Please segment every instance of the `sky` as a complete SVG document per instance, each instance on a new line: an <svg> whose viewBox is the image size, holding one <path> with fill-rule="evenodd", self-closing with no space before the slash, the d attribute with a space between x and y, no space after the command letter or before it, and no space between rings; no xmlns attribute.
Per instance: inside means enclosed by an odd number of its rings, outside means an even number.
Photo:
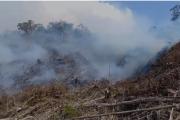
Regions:
<svg viewBox="0 0 180 120"><path fill-rule="evenodd" d="M114 2L112 3L116 5L117 6L122 7L126 7L130 8L133 12L135 14L136 14L146 17L152 21L155 25L160 24L163 20L163 22L165 21L169 21L171 19L171 15L169 10L175 5L180 3L176 1L124 1L120 2Z"/></svg>
<svg viewBox="0 0 180 120"><path fill-rule="evenodd" d="M46 19L47 15L45 12L47 10L41 4L41 2L0 2L0 21L1 19L0 27L0 31L6 31L10 29L16 28L16 23L24 20L31 19ZM130 2L126 1L122 1L120 2L109 2L113 5L121 9L124 8L129 8L132 12L133 14L143 17L148 20L152 22L155 25L161 24L163 22L169 21L171 18L169 10L171 8L176 4L178 4L178 2L156 2L150 1L152 2L144 1L146 2L141 1L137 2L137 1ZM72 6L76 4L78 4L78 2L69 2ZM37 21L40 22L42 21Z"/></svg>

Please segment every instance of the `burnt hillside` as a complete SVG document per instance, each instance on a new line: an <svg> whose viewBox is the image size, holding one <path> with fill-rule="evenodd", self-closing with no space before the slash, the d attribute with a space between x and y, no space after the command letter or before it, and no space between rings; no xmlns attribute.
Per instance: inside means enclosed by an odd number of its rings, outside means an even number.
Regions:
<svg viewBox="0 0 180 120"><path fill-rule="evenodd" d="M116 86L119 87L124 85L125 86L129 84L134 87L129 88L129 94L133 94L142 95L140 96L147 95L155 95L164 96L168 95L168 91L166 90L170 89L179 90L180 70L180 43L178 43L176 44L163 54L155 61L150 66L148 73L138 76L129 80L128 80L117 82ZM124 88L128 89L127 87Z"/></svg>
<svg viewBox="0 0 180 120"><path fill-rule="evenodd" d="M29 85L22 88L22 91L14 94L7 94L3 89L1 90L0 105L0 118L28 120L30 119L47 120L56 120L75 119L75 117L86 116L84 119L91 120L95 120L99 119L96 116L104 114L104 117L101 117L101 119L115 120L128 119L139 119L140 116L144 120L155 120L159 118L161 120L168 120L170 116L177 118L179 114L178 109L175 109L173 115L170 114L171 108L180 103L179 97L180 67L179 65L180 61L180 43L178 43L172 47L152 64L148 73L126 80L117 81L115 84L111 83L112 81L104 79L97 81L91 81L83 85L78 85L74 88L67 85L60 81L52 81L46 84ZM113 112L122 112L123 115L114 115ZM137 109L143 110L135 113L130 110L135 110ZM63 62L60 58L54 58L59 62ZM47 64L40 61L36 64ZM71 60L66 58L64 62ZM111 94L106 95L108 90ZM158 106L159 114L156 109ZM108 113L112 113L113 114L105 115ZM131 111L127 114L126 111Z"/></svg>

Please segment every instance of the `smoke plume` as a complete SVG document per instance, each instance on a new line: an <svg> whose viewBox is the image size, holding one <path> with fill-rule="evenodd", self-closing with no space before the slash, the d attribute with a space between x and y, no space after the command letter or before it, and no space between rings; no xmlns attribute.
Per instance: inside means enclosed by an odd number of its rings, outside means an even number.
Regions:
<svg viewBox="0 0 180 120"><path fill-rule="evenodd" d="M63 77L69 72L57 72L55 68L59 65L52 65L49 59L54 50L58 53L54 56L71 56L71 59L75 60L76 65L73 72L75 74L80 74L82 80L93 79L100 79L106 77L111 77L108 79L117 80L126 79L134 74L138 68L143 66L159 52L160 50L168 45L169 36L175 36L169 32L166 34L167 31L162 27L152 31L150 29L152 25L146 21L145 21L139 16L135 16L131 10L127 8L118 8L108 3L96 2L33 2L31 3L23 2L11 3L4 3L4 6L13 6L6 8L10 11L14 10L14 15L18 11L18 15L14 21L5 21L9 16L2 17L6 24L11 23L7 29L11 29L16 26L17 23L31 19L38 23L42 23L44 25L42 29L34 32L33 33L30 38L24 36L17 30L2 33L0 37L0 70L1 84L6 85L14 84L14 79L22 79L18 77L24 74L31 76L23 79L29 79L34 82L39 82L54 79L59 80L67 78ZM50 26L49 22L56 23L61 20L66 21L71 27L67 31L66 35L59 33L59 30L54 27ZM60 64L59 69L65 71L71 71L72 67ZM31 74L34 69L39 69L40 73ZM41 65L37 64L38 59L42 64ZM20 12L19 8L24 8ZM172 40L175 40L179 37L176 37ZM5 26L1 25L2 29ZM78 24L82 24L84 27ZM39 65L39 68L36 68Z"/></svg>

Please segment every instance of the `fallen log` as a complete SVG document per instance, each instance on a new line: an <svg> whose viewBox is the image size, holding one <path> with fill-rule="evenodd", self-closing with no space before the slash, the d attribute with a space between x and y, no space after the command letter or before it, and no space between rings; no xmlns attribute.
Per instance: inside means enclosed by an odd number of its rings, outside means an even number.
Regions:
<svg viewBox="0 0 180 120"><path fill-rule="evenodd" d="M82 107L99 107L97 108L106 107L110 107L123 105L134 104L140 103L151 102L167 102L180 103L180 97L149 97L147 98L141 98L133 100L118 102L120 103L114 103L110 104L106 103L99 103L92 105L85 105Z"/></svg>
<svg viewBox="0 0 180 120"><path fill-rule="evenodd" d="M105 116L114 115L120 115L132 113L137 112L150 111L163 109L174 108L179 107L180 104L176 104L178 105L170 105L162 106L147 108L139 109L135 110L123 111L119 112L115 112L104 114L95 115L87 116L76 117L71 120L74 120L81 119L92 118Z"/></svg>

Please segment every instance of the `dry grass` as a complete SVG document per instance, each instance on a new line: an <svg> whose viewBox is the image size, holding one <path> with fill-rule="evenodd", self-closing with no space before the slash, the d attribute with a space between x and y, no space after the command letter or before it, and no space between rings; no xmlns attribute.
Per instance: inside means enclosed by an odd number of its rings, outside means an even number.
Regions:
<svg viewBox="0 0 180 120"><path fill-rule="evenodd" d="M31 116L44 120L68 119L85 114L86 115L94 114L98 114L106 110L99 110L95 107L84 108L83 106L86 105L120 102L126 100L130 100L142 97L159 96L173 96L173 94L169 92L169 88L172 91L176 91L180 90L180 56L179 52L180 48L180 43L171 49L167 54L163 56L158 60L154 64L151 69L147 74L128 80L119 81L112 85L111 82L105 79L100 81L92 81L92 83L76 88L70 88L58 81L54 81L50 83L42 85L31 85L14 94L10 95L1 90L0 97L0 118L11 117L21 119L26 117ZM126 106L121 107L121 110L127 110L133 108L150 107L158 104L153 104L149 103L147 104L142 104ZM104 92L106 88L109 88L111 95L110 99L104 99ZM149 112L144 115L152 114ZM162 111L163 114L168 111ZM112 108L109 109L112 110Z"/></svg>

